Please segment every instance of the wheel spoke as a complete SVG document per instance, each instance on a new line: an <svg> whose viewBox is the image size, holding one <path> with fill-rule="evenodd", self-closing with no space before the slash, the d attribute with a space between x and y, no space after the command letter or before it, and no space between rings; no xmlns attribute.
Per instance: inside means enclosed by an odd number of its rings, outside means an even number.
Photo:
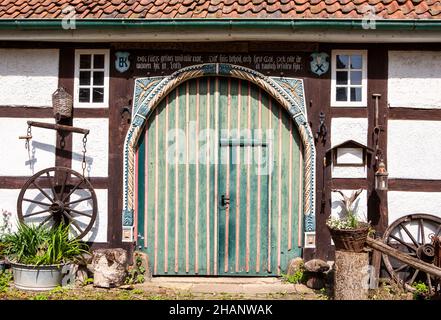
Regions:
<svg viewBox="0 0 441 320"><path fill-rule="evenodd" d="M80 235L83 231L82 230L77 224L71 215L65 210L64 209L63 213L70 221L71 224L77 228L77 229L80 233Z"/></svg>
<svg viewBox="0 0 441 320"><path fill-rule="evenodd" d="M419 271L420 270L416 269L409 283L411 285L413 284L416 279L417 275L418 275Z"/></svg>
<svg viewBox="0 0 441 320"><path fill-rule="evenodd" d="M73 212L77 214L82 215L87 217L92 218L92 216L93 215L89 214L73 209L69 209L70 212Z"/></svg>
<svg viewBox="0 0 441 320"><path fill-rule="evenodd" d="M47 198L52 202L55 200L49 196L36 182L37 181L33 181L32 184Z"/></svg>
<svg viewBox="0 0 441 320"><path fill-rule="evenodd" d="M397 273L401 271L407 267L409 267L408 265L404 264L403 265L397 268L398 269L393 269L393 271Z"/></svg>
<svg viewBox="0 0 441 320"><path fill-rule="evenodd" d="M23 201L31 202L31 203L47 206L51 206L51 204L48 204L40 201L24 198L23 197Z"/></svg>
<svg viewBox="0 0 441 320"><path fill-rule="evenodd" d="M24 215L23 218L25 218L37 215L43 213L48 212L51 210L49 209L45 209L47 210L43 210L36 212L31 213L27 215Z"/></svg>
<svg viewBox="0 0 441 320"><path fill-rule="evenodd" d="M88 196L90 197L83 198L73 201L72 201L64 204L67 205L65 206L70 205L84 201L86 201L92 199L92 196Z"/></svg>
<svg viewBox="0 0 441 320"><path fill-rule="evenodd" d="M427 280L429 288L429 293L431 296L432 292L432 287L431 278L429 274L427 272L426 274Z"/></svg>
<svg viewBox="0 0 441 320"><path fill-rule="evenodd" d="M58 200L58 197L55 191L54 186L52 182L51 177L49 173L50 172L46 172L46 174L48 178L50 185L54 198L54 200Z"/></svg>
<svg viewBox="0 0 441 320"><path fill-rule="evenodd" d="M399 225L406 233L415 245L417 248L419 245L418 243L408 229L401 223Z"/></svg>
<svg viewBox="0 0 441 320"><path fill-rule="evenodd" d="M60 198L64 196L63 195L67 181L68 177L68 172L65 172L64 175L65 175L64 179L60 192Z"/></svg>
<svg viewBox="0 0 441 320"><path fill-rule="evenodd" d="M416 252L416 248L415 248L402 240L397 237L393 235L390 235L391 238L399 242L410 249Z"/></svg>
<svg viewBox="0 0 441 320"><path fill-rule="evenodd" d="M425 242L425 235L424 230L423 219L419 219L419 226L422 239L422 243L424 246Z"/></svg>
<svg viewBox="0 0 441 320"><path fill-rule="evenodd" d="M52 218L52 215L50 215L44 219L39 225L39 227L41 227Z"/></svg>
<svg viewBox="0 0 441 320"><path fill-rule="evenodd" d="M78 187L82 184L84 180L80 180L82 181L79 181L69 193L70 194L68 194L63 198L62 202L65 202L67 198L68 199L71 195L77 188L78 190Z"/></svg>

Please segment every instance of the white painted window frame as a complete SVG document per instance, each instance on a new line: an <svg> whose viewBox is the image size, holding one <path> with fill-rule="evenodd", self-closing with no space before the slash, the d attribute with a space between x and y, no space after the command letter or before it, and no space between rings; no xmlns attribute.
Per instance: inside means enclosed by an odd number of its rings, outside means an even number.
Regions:
<svg viewBox="0 0 441 320"><path fill-rule="evenodd" d="M74 91L74 106L81 108L108 108L109 100L109 88L110 50L108 49L76 49L75 52ZM90 102L79 102L79 90L80 88L79 83L80 61L80 54L104 54L104 95L103 102L96 103Z"/></svg>
<svg viewBox="0 0 441 320"><path fill-rule="evenodd" d="M332 50L331 61L331 107L367 107L367 58L368 53L367 50ZM336 63L336 59L337 55L355 55L355 53L362 56L362 101L336 101L336 74L337 70ZM350 97L350 91L348 91L348 97Z"/></svg>

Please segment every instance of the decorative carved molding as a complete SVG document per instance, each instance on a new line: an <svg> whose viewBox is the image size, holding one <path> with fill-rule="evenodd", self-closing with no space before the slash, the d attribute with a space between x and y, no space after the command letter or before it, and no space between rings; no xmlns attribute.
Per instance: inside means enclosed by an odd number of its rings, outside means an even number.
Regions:
<svg viewBox="0 0 441 320"><path fill-rule="evenodd" d="M303 81L300 79L269 77L245 67L229 64L202 64L184 68L169 76L161 77L141 78L136 80L134 91L133 108L133 119L125 140L124 149L124 182L123 227L132 226L134 222L133 214L134 206L135 174L134 162L137 143L148 118L160 101L179 85L190 79L207 76L227 76L249 81L255 84L267 92L283 106L289 113L297 126L304 148L304 190L303 194L304 202L305 231L315 231L315 170L316 154L312 132L307 121Z"/></svg>

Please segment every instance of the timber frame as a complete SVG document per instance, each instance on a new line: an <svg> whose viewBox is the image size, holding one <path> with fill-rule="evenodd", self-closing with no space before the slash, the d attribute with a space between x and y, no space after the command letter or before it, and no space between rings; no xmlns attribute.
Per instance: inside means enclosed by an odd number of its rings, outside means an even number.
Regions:
<svg viewBox="0 0 441 320"><path fill-rule="evenodd" d="M267 92L274 98L288 111L298 130L303 144L304 160L304 187L303 194L304 232L315 232L315 147L312 132L307 120L303 82L299 79L268 77L254 70L240 66L229 64L212 63L190 66L177 71L168 77L157 77L137 79L135 84L132 115L133 115L131 126L127 134L124 147L124 181L123 234L123 241L134 242L133 232L134 228L135 188L136 179L135 174L135 156L138 140L149 116L162 99L181 83L191 79L207 76L219 76L239 78L255 84Z"/></svg>
<svg viewBox="0 0 441 320"><path fill-rule="evenodd" d="M124 49L141 49L156 52L172 51L177 52L245 52L291 52L295 51L312 52L330 52L334 49L351 49L368 50L368 104L366 108L330 107L330 77L328 72L320 77L304 72L297 77L303 79L309 127L315 133L319 126L318 115L322 110L325 114L325 125L330 128L332 118L368 118L368 146L373 144L373 130L375 118L373 93L380 93L379 105L380 121L385 130L389 119L404 120L441 120L441 110L400 107L387 108L388 50L400 50L441 51L441 43L421 43L417 45L406 43L385 43L380 46L376 44L357 43L275 42L238 41L234 42L142 43L126 43L120 42L95 44L83 42L74 43L58 42L1 41L0 48L31 49L55 48L60 50L59 71L59 84L64 86L69 93L73 93L74 70L73 61L75 49L110 48L111 65L116 51ZM74 108L74 118L108 118L109 124L109 177L91 177L91 182L96 189L108 189L108 216L107 243L94 243L92 248L113 246L134 247L129 243L121 243L122 235L123 185L122 180L124 157L122 150L129 127L127 116L121 116L121 107L129 105L133 92L134 80L131 75L120 75L110 66L109 108ZM325 226L325 222L329 215L331 204L330 189L354 189L363 188L368 191L368 217L380 236L386 229L388 225L386 197L374 191L374 167L369 167L367 178L332 179L330 166L323 173L322 162L326 150L331 146L329 137L324 141L315 141L315 147L317 168L315 176L316 185L315 202L316 247L303 249L303 255L306 260L313 258L332 259L333 255L329 232ZM411 191L440 192L441 180L405 179L389 179L389 191ZM1 105L0 110L0 117L15 118L51 118L53 114L52 108L48 106L34 107ZM19 189L29 177L17 176L1 176L0 183L3 189ZM56 152L56 165L71 166L71 134L65 138L66 147L64 153ZM387 132L383 131L379 141L385 157L387 155ZM324 180L325 189L324 195L320 191Z"/></svg>

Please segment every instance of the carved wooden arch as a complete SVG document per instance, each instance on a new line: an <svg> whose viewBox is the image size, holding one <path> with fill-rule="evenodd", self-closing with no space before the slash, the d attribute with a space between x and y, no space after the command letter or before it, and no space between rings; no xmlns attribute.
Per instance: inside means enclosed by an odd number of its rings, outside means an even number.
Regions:
<svg viewBox="0 0 441 320"><path fill-rule="evenodd" d="M304 188L303 193L304 231L310 232L315 230L315 190L316 154L312 132L307 121L305 104L303 80L290 78L268 77L256 71L245 67L229 64L212 63L190 66L177 71L169 76L142 78L136 79L134 93L132 116L132 122L126 137L124 147L124 179L123 228L128 231L133 230L134 222L135 161L135 153L138 141L148 118L159 102L178 86L188 80L200 77L213 76L219 76L232 77L249 81L264 90L284 107L291 116L297 128L304 147ZM134 241L125 237L124 241Z"/></svg>

